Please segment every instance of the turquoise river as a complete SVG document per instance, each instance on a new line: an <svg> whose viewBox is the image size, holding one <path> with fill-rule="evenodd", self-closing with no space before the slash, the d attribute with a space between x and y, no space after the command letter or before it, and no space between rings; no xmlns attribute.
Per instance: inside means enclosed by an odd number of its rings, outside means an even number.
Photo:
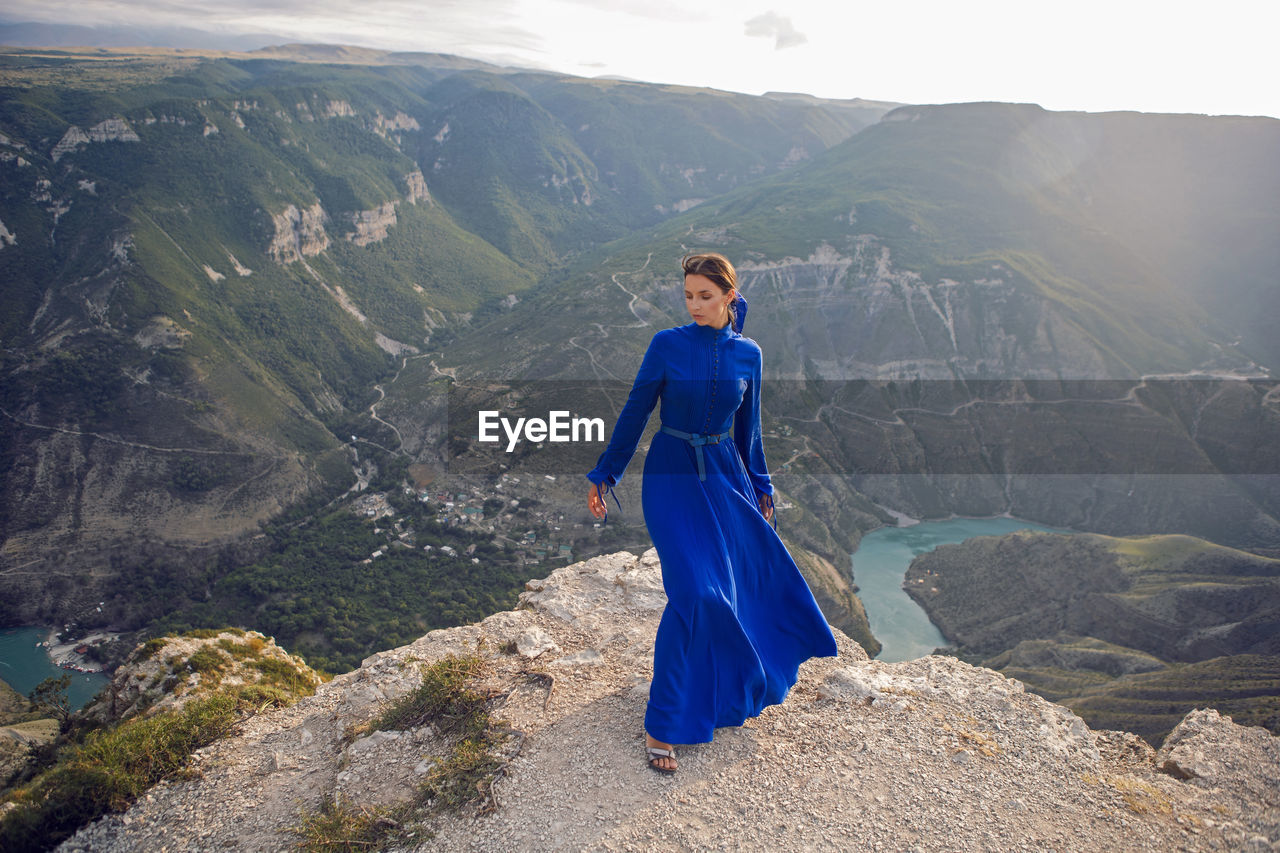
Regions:
<svg viewBox="0 0 1280 853"><path fill-rule="evenodd" d="M60 668L53 663L45 648L36 644L47 638L50 632L48 628L32 627L0 630L0 678L21 694L28 695L44 679L65 674L71 676L71 682L68 692L71 706L77 709L82 707L108 683L108 677L99 673L82 673Z"/></svg>
<svg viewBox="0 0 1280 853"><path fill-rule="evenodd" d="M943 544L956 543L978 536L999 535L1026 529L1066 533L1071 531L1005 517L988 518L958 518L917 523L909 526L878 529L864 536L852 558L853 576L866 610L872 633L882 644L883 648L877 659L892 662L912 659L923 656L948 643L922 609L903 590L904 575L912 559Z"/></svg>

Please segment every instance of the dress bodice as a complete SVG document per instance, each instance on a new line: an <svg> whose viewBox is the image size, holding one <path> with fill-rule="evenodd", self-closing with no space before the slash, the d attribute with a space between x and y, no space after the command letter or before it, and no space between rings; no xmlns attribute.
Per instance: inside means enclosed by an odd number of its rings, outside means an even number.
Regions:
<svg viewBox="0 0 1280 853"><path fill-rule="evenodd" d="M759 397L763 358L758 344L726 326L719 329L694 323L656 332L649 345L624 408L620 414L608 446L594 470L586 476L594 483L617 485L636 448L654 406L661 400L660 417L662 424L687 433L716 434L733 430L733 441L757 493L773 494L764 459L759 413Z"/></svg>

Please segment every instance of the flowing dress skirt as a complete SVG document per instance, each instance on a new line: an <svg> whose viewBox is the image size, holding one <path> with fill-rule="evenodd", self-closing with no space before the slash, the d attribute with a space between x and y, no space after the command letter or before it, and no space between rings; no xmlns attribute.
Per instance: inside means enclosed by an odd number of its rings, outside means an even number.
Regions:
<svg viewBox="0 0 1280 853"><path fill-rule="evenodd" d="M782 702L796 680L799 665L810 657L836 655L835 640L794 560L757 505L752 486L732 440L703 447L707 480L699 481L694 448L679 438L660 432L653 437L645 463L642 496L644 519L659 556L667 602L655 640L654 671L644 729L657 740L677 744L709 743L716 727L740 725L770 705Z"/></svg>

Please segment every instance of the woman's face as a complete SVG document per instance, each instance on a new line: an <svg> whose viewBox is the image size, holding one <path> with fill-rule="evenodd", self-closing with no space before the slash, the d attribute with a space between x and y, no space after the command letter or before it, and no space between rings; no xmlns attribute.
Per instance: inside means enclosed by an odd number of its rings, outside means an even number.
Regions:
<svg viewBox="0 0 1280 853"><path fill-rule="evenodd" d="M686 306L692 319L699 325L721 328L728 323L728 307L733 292L725 293L707 277L699 274L685 276L684 291Z"/></svg>

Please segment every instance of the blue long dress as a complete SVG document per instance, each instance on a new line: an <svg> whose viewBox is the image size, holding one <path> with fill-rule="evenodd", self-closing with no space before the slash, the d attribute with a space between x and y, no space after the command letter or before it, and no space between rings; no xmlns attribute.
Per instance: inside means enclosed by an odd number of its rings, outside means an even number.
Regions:
<svg viewBox="0 0 1280 853"><path fill-rule="evenodd" d="M642 499L644 518L661 562L663 584L668 598L656 635L653 678L645 719L645 731L660 741L678 744L709 743L716 727L740 725L770 705L782 702L796 680L799 665L810 657L836 655L835 639L792 557L759 509L757 495L773 495L765 462L759 415L762 362L760 347L728 326L720 329L692 323L658 332L651 341L607 448L587 479L610 490L620 481L659 398L661 424L686 434L722 434L732 429L732 439L696 447L684 438L660 430L652 440L643 470Z"/></svg>

